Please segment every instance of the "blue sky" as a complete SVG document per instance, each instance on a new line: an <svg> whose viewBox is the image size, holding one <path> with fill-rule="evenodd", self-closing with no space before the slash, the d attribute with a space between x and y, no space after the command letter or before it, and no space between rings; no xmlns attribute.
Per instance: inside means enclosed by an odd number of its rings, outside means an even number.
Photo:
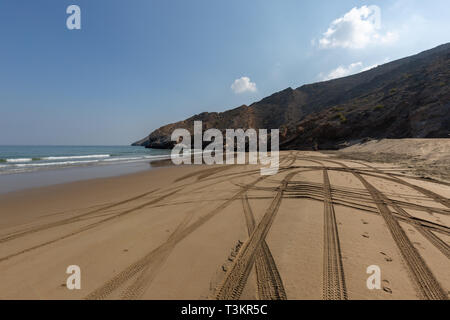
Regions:
<svg viewBox="0 0 450 320"><path fill-rule="evenodd" d="M351 1L259 0L132 0L0 0L0 144L49 145L115 145L128 144L143 137L158 127L204 111L223 111L244 104L249 104L277 91L350 74L449 42L450 18L450 2L446 0ZM68 30L66 26L66 7L76 3L81 9L81 30Z"/></svg>

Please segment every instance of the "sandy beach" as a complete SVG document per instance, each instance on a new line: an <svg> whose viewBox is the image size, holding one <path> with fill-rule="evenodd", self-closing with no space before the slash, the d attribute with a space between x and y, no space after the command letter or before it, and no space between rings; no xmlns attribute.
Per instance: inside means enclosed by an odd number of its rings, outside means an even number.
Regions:
<svg viewBox="0 0 450 320"><path fill-rule="evenodd" d="M286 151L281 153L279 173L272 176L261 176L259 167L255 165L165 167L122 176L87 180L0 195L0 299L319 299L448 299L450 286L450 183L417 177L411 168L387 163L376 163L339 158L317 152ZM68 290L66 268L75 264L81 268L81 290ZM374 265L381 269L381 289L369 290L366 284L368 277L367 268Z"/></svg>

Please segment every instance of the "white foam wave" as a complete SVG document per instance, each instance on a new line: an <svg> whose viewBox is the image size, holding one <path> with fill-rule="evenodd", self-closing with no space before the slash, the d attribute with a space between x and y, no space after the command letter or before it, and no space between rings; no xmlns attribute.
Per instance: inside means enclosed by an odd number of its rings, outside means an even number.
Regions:
<svg viewBox="0 0 450 320"><path fill-rule="evenodd" d="M41 163L37 163L19 164L15 164L14 167L18 167L22 168L29 167L34 167L53 166L59 166L80 164L95 163L100 161L98 160L90 160L86 161L69 161L61 162Z"/></svg>
<svg viewBox="0 0 450 320"><path fill-rule="evenodd" d="M114 157L105 154L103 155L75 156L44 157L37 159L25 158L19 159L7 159L15 161L6 161L9 163L1 166L0 164L1 174L8 173L16 173L32 171L44 169L89 165L93 165L121 164L155 160L170 159L170 154L162 155L142 155L118 157ZM69 160L67 161L61 161L63 160Z"/></svg>
<svg viewBox="0 0 450 320"><path fill-rule="evenodd" d="M28 162L32 161L32 158L19 158L15 159L14 158L10 159L6 159L6 162L11 163L19 163Z"/></svg>
<svg viewBox="0 0 450 320"><path fill-rule="evenodd" d="M170 159L170 155L160 155L156 156L147 156L133 157L115 158L108 159L101 161L104 162L111 162L126 161L139 160L158 159L162 159L167 158L165 159Z"/></svg>
<svg viewBox="0 0 450 320"><path fill-rule="evenodd" d="M83 159L87 159L94 158L99 159L104 158L108 158L111 156L108 154L100 154L98 155L92 155L74 156L60 156L44 157L40 159L44 160L48 160L50 161L59 160L66 160Z"/></svg>
<svg viewBox="0 0 450 320"><path fill-rule="evenodd" d="M144 158L141 157L130 157L126 158L114 158L103 160L103 162L112 162L119 161L136 160L140 160Z"/></svg>

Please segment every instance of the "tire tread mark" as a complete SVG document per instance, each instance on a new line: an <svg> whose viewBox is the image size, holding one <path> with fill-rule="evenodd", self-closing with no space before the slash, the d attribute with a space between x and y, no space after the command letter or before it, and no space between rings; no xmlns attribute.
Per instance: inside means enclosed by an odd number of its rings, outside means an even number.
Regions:
<svg viewBox="0 0 450 320"><path fill-rule="evenodd" d="M384 201L382 193L372 185L359 173L352 171L353 175L363 184L372 197L392 236L398 247L412 277L422 299L433 300L447 300L448 298L446 294L434 276L417 250L413 245ZM343 163L335 161L325 160L326 161L333 162L347 169L352 169Z"/></svg>
<svg viewBox="0 0 450 320"><path fill-rule="evenodd" d="M106 222L119 218L135 211L151 205L155 204L176 193L180 190L176 190L161 196L157 198L133 208L126 210L115 215L82 227L65 235L39 244L9 255L8 256L0 257L0 262L4 261L25 253L35 250L54 243L68 238L78 234L96 227Z"/></svg>
<svg viewBox="0 0 450 320"><path fill-rule="evenodd" d="M167 240L167 245L164 250L159 251L158 257L154 256L151 262L147 264L134 282L129 286L125 290L121 295L121 299L126 300L135 300L141 298L145 291L148 287L169 256L171 251L174 246L173 244L180 232L188 225L197 209L195 209L190 212L186 214L184 218Z"/></svg>
<svg viewBox="0 0 450 320"><path fill-rule="evenodd" d="M265 240L264 239L261 245L256 251L255 265L257 277L258 295L261 300L286 300L287 298L282 281L275 262L270 250ZM247 193L246 192L242 198L243 207L249 236L251 235L255 227L255 218L249 202Z"/></svg>
<svg viewBox="0 0 450 320"><path fill-rule="evenodd" d="M165 242L155 249L150 252L142 258L135 262L98 288L86 296L85 299L92 300L98 300L107 298L112 293L120 287L124 283L146 268L148 264L152 263L156 259L164 252L170 254L171 251L178 243L227 207L233 202L238 199L253 185L266 178L267 177L261 177L242 188L231 198L223 203L182 230L174 237L169 241Z"/></svg>
<svg viewBox="0 0 450 320"><path fill-rule="evenodd" d="M371 194L389 230L401 253L411 274L415 284L418 289L420 297L423 299L432 300L447 300L447 296L437 280L436 279L417 250L412 244L394 216L383 200L383 197L380 192L358 173L354 173L355 177L357 177Z"/></svg>
<svg viewBox="0 0 450 320"><path fill-rule="evenodd" d="M432 191L428 190L424 188L410 183L406 181L401 179L395 175L391 173L386 173L379 169L370 165L360 162L356 162L367 167L375 171L375 172L389 176L391 181L399 183L411 188L429 197L447 207L450 208L450 199L444 197ZM385 176L384 179L388 179Z"/></svg>
<svg viewBox="0 0 450 320"><path fill-rule="evenodd" d="M421 234L440 251L450 260L450 246L448 245L441 239L429 230L419 225L412 226ZM382 194L380 194L385 202L390 205L399 213L408 218L413 218L409 213L398 205Z"/></svg>
<svg viewBox="0 0 450 320"><path fill-rule="evenodd" d="M252 233L248 240L244 244L236 258L234 263L228 272L224 281L217 291L216 296L217 300L238 300L244 288L253 264L255 260L256 252L265 238L279 209L283 195L289 181L297 172L293 172L288 174L283 180L279 189L275 197L261 220Z"/></svg>
<svg viewBox="0 0 450 320"><path fill-rule="evenodd" d="M17 238L28 235L34 233L63 225L80 221L84 217L121 205L134 201L149 195L157 191L156 189L122 201L107 205L73 217L54 222L24 230L15 232L12 234L7 235L0 239L0 243L8 242Z"/></svg>
<svg viewBox="0 0 450 320"><path fill-rule="evenodd" d="M324 189L324 255L323 278L323 300L347 300L347 293L340 244L335 214L331 192L331 188L328 173L326 169L323 169Z"/></svg>

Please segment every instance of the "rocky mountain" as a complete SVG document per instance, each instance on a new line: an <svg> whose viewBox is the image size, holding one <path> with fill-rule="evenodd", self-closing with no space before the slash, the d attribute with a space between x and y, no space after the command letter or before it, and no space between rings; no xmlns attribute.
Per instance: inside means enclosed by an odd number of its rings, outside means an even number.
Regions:
<svg viewBox="0 0 450 320"><path fill-rule="evenodd" d="M388 138L441 138L450 137L450 43L448 43L413 56L391 62L362 73L338 79L302 86L296 89L289 88L274 94L248 106L244 105L225 112L205 112L182 121L164 126L154 131L147 137L133 144L153 148L171 148L173 144L170 138L172 131L177 128L183 128L193 132L193 121L203 120L204 130L215 128L223 130L229 128L280 129L280 149L338 149L364 140Z"/></svg>

